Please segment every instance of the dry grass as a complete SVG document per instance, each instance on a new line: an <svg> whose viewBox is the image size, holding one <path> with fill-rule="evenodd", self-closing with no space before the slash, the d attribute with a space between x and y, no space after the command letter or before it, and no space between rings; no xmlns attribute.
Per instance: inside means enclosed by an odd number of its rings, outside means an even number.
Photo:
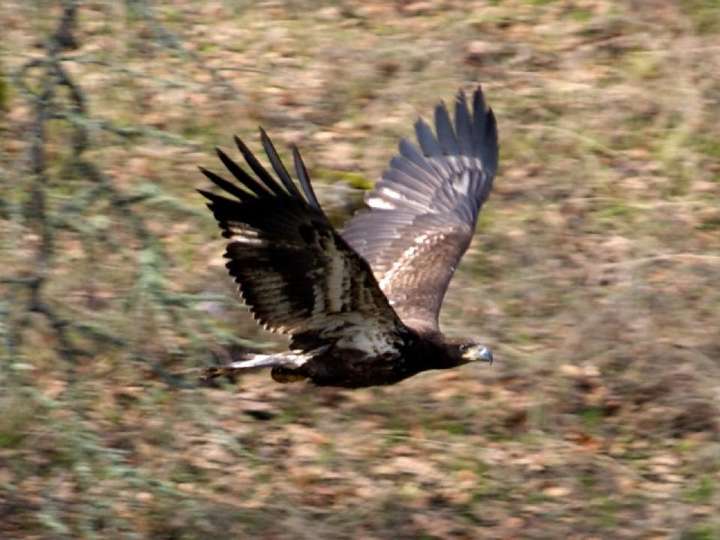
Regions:
<svg viewBox="0 0 720 540"><path fill-rule="evenodd" d="M92 253L80 232L61 231L46 295L68 318L94 324L126 340L127 346L109 344L71 367L59 361L52 331L37 313L24 320L25 346L3 356L0 386L0 536L11 538L663 538L702 540L720 537L720 289L720 78L720 8L715 0L631 2L545 0L321 3L288 0L253 4L175 2L156 9L157 20L180 40L183 53L158 41L144 14L113 3L93 2L79 9L79 48L66 65L88 96L91 116L141 133L124 139L96 126L89 155L124 193L148 195L137 207L168 256L158 263L140 248L129 225L100 200L83 213L92 229ZM257 329L242 307L233 302L214 225L192 190L202 183L195 165L213 166L212 145L229 146L233 132L250 140L257 124L263 124L280 147L298 142L319 185L319 195L340 219L359 204L359 189L377 177L417 114L429 115L433 103L482 82L501 129L501 170L472 247L452 285L444 313L444 328L451 334L475 334L494 346L495 366L421 375L394 387L349 392L276 385L265 374L249 375L236 387L171 389L148 367L154 363L188 381L235 337L257 344L283 344ZM17 3L5 13L0 118L5 205L0 206L2 275L21 276L36 264L33 254L38 238L20 211L27 200L26 129L32 111L9 77L26 59L42 53L33 45L56 24L40 3ZM87 188L87 181L66 170L68 127L56 120L49 123L50 206L57 209ZM185 332L155 307L154 278L176 293L203 294L209 299L182 308L192 327ZM8 290L0 305L0 338L21 318L22 294Z"/></svg>

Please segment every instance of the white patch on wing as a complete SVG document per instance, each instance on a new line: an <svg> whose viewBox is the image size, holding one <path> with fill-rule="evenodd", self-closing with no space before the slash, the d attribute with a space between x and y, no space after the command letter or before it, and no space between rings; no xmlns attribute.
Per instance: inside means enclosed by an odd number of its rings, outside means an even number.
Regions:
<svg viewBox="0 0 720 540"><path fill-rule="evenodd" d="M422 204L408 198L401 193L387 187L386 185L373 192L372 196L368 197L365 203L372 208L375 208L388 210L398 208L394 201L396 201L402 206L408 206L424 210L426 207Z"/></svg>
<svg viewBox="0 0 720 540"><path fill-rule="evenodd" d="M458 156L447 156L444 158L447 163L449 163L450 168L457 174L458 173L462 170L460 163L460 157Z"/></svg>
<svg viewBox="0 0 720 540"><path fill-rule="evenodd" d="M446 177L452 176L454 174L459 174L465 170L484 170L483 163L479 158L464 155L460 156L447 156L431 158L427 158L428 162L437 170L441 172L441 176Z"/></svg>
<svg viewBox="0 0 720 540"><path fill-rule="evenodd" d="M464 170L461 174L458 180L452 184L453 189L457 192L464 195L468 195L469 193L470 183L471 179L470 175L470 171Z"/></svg>
<svg viewBox="0 0 720 540"><path fill-rule="evenodd" d="M382 187L379 191L379 193L386 196L391 199L396 200L402 200L405 198L401 194L394 190L390 189L386 187Z"/></svg>
<svg viewBox="0 0 720 540"><path fill-rule="evenodd" d="M266 245L267 243L265 240L255 237L242 236L238 235L233 235L232 239L237 242L245 245L262 246Z"/></svg>
<svg viewBox="0 0 720 540"><path fill-rule="evenodd" d="M245 245L262 246L267 245L267 241L261 237L260 231L252 228L243 223L239 222L230 221L227 226L232 234L231 240Z"/></svg>
<svg viewBox="0 0 720 540"><path fill-rule="evenodd" d="M374 196L367 199L366 204L372 208L391 210L397 208L393 204L379 197Z"/></svg>
<svg viewBox="0 0 720 540"><path fill-rule="evenodd" d="M469 162L469 167L482 171L486 170L485 169L482 162L479 158L468 158Z"/></svg>

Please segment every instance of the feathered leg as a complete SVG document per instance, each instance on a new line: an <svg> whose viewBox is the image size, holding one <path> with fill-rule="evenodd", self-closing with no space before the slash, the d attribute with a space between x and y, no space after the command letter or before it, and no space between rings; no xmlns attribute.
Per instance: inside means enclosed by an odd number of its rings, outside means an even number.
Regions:
<svg viewBox="0 0 720 540"><path fill-rule="evenodd" d="M302 372L302 368L295 368L283 366L276 366L272 368L271 373L273 380L280 383L288 383L301 381L306 379L308 377Z"/></svg>

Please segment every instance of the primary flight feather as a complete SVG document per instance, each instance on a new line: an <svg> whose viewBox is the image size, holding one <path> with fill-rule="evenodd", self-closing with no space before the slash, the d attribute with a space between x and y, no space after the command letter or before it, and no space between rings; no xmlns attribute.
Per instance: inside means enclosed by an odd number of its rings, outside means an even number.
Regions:
<svg viewBox="0 0 720 540"><path fill-rule="evenodd" d="M480 209L487 198L499 163L496 121L479 87L472 95L472 111L462 90L455 99L454 122L443 103L435 108L435 133L423 119L414 124L419 147L406 140L400 141L399 152L372 191L366 197L367 208L351 219L340 234L330 223L319 204L298 149L292 148L297 186L266 133L261 129L261 142L275 175L266 170L239 138L234 139L252 174L219 150L217 155L235 179L235 183L201 167L206 177L225 192L221 195L200 189L228 242L225 254L228 270L239 286L241 296L257 320L269 330L291 335L290 352L263 355L254 353L225 367L208 369L208 377L250 368L271 367L273 378L282 383L306 378L319 385L353 387L392 384L425 370L451 368L474 360L493 361L489 349L472 341L450 342L440 333L438 321L442 301L456 267L470 244Z"/></svg>

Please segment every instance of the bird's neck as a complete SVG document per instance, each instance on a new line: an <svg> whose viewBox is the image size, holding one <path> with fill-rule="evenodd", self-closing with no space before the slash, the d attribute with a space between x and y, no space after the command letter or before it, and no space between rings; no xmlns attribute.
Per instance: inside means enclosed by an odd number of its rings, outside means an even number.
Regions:
<svg viewBox="0 0 720 540"><path fill-rule="evenodd" d="M423 349L420 356L424 365L424 369L448 369L456 367L465 363L462 357L459 345L451 342L446 341L444 337L438 332L425 335L421 341Z"/></svg>

